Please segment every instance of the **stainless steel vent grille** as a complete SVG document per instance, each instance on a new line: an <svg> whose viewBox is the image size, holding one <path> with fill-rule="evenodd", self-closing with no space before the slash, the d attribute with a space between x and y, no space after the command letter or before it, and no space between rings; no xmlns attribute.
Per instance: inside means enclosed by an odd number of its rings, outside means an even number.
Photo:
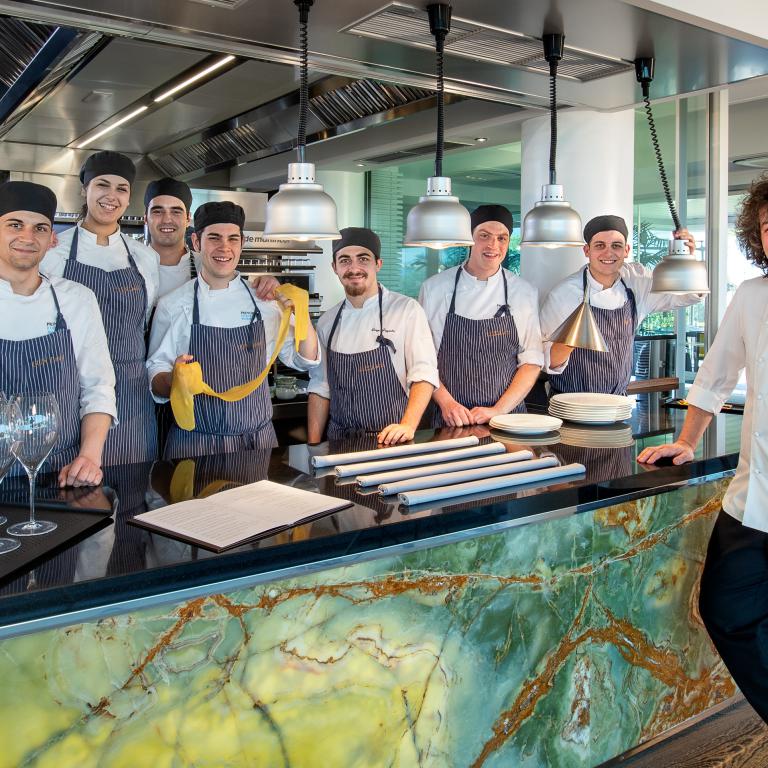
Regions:
<svg viewBox="0 0 768 768"><path fill-rule="evenodd" d="M298 91L207 129L204 133L183 139L148 154L162 172L178 177L230 166L238 162L248 162L291 149L295 145L297 121L293 119L293 113L298 107ZM364 127L363 122L391 119L402 115L405 111L431 107L434 99L433 92L425 89L382 83L370 79L352 80L342 77L329 77L310 86L308 142L329 138L343 132Z"/></svg>
<svg viewBox="0 0 768 768"><path fill-rule="evenodd" d="M542 44L538 38L489 26L458 17L453 17L450 32L445 41L445 53L476 60L489 61L548 75L550 68L544 58ZM395 2L341 30L346 33L398 42L406 45L434 49L434 40L429 30L427 15L422 9ZM633 68L632 62L604 56L565 45L564 57L558 68L559 76L584 82L614 75Z"/></svg>
<svg viewBox="0 0 768 768"><path fill-rule="evenodd" d="M12 17L2 16L0 20L0 83L7 89L11 87L32 61L40 49L53 32L56 27L40 24L28 23Z"/></svg>

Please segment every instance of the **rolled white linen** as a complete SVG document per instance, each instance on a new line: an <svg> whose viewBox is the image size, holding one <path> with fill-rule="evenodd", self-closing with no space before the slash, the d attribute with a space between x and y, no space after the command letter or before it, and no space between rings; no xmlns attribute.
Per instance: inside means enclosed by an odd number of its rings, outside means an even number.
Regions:
<svg viewBox="0 0 768 768"><path fill-rule="evenodd" d="M388 459L379 461L337 466L336 471L337 477L356 476L366 472L381 472L406 467L411 467L436 464L447 461L469 458L485 455L505 453L505 447L500 443L492 442L472 447L430 454L422 454Z"/></svg>
<svg viewBox="0 0 768 768"><path fill-rule="evenodd" d="M318 468L370 461L395 457L428 453L479 445L479 440L475 435L466 437L432 442L401 445L385 448L354 452L311 456L311 467Z"/></svg>
<svg viewBox="0 0 768 768"><path fill-rule="evenodd" d="M543 469L560 465L559 461L555 455L531 460L484 467L457 472L450 472L438 474L391 483L386 483L379 486L379 491L382 495L387 496L409 491L459 484L467 482Z"/></svg>
<svg viewBox="0 0 768 768"><path fill-rule="evenodd" d="M495 477L452 485L405 492L398 494L398 499L400 503L408 506L439 501L476 493L497 491L544 480L553 480L563 477L584 473L586 469L583 464L574 463L566 465L546 468L523 473L500 477Z"/></svg>
<svg viewBox="0 0 768 768"><path fill-rule="evenodd" d="M475 458L432 465L428 465L428 470L431 475L448 472L469 470L481 467L505 464L528 460L534 458L534 453L526 449L510 453L494 454L485 455ZM356 481L360 488L364 488L416 478L423 478L425 470L421 467L416 467L383 472L358 475Z"/></svg>

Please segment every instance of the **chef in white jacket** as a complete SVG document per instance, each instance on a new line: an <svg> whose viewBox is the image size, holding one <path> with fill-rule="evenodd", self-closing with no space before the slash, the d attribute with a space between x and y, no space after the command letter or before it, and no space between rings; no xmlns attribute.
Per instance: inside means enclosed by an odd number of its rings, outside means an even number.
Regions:
<svg viewBox="0 0 768 768"><path fill-rule="evenodd" d="M502 267L508 248L514 219L508 209L498 205L482 205L471 213L471 223L474 242L467 260L461 265L435 275L423 283L419 298L428 318L438 356L440 385L433 394L436 407L433 422L435 426L463 426L488 423L495 415L525 411L524 399L536 381L544 360L538 313L538 294L533 286Z"/></svg>
<svg viewBox="0 0 768 768"><path fill-rule="evenodd" d="M55 393L61 417L59 436L46 465L59 472L59 485L96 485L102 481L102 450L110 427L117 415L115 399L115 379L98 304L92 291L78 283L58 277L45 277L37 270L48 247L56 244L53 222L57 204L54 192L43 186L27 182L6 182L0 186L0 389L9 396L48 391ZM16 464L14 471L22 472L21 465Z"/></svg>
<svg viewBox="0 0 768 768"><path fill-rule="evenodd" d="M283 297L267 302L258 299L255 289L237 272L243 241L244 211L240 206L228 201L206 203L195 210L193 245L200 254L201 269L196 279L186 283L160 300L153 321L147 367L154 397L160 403L169 398L175 364L196 361L201 364L204 380L217 392L251 381L262 371L276 346L282 307L290 303ZM198 395L195 399L194 410L196 426L192 432L173 425L165 449L166 459L272 448L277 445L268 386L266 378L257 389L241 401L229 403L210 396ZM290 330L278 355L285 364L299 370L307 370L320 364L317 336L310 322L307 337L295 350L294 331Z"/></svg>
<svg viewBox="0 0 768 768"><path fill-rule="evenodd" d="M159 256L159 297L164 296L195 277L197 273L197 266L195 256L186 245L185 238L186 231L191 221L192 192L187 184L169 177L165 177L148 183L144 197L145 221L149 236L149 245Z"/></svg>
<svg viewBox="0 0 768 768"><path fill-rule="evenodd" d="M663 458L671 458L675 465L693 460L695 449L712 417L719 412L745 370L747 391L741 427L741 445L736 473L726 492L712 533L702 575L699 600L700 614L717 649L742 693L764 720L768 720L768 374L768 175L756 180L743 202L736 224L737 239L748 260L761 269L765 275L742 282L731 301L686 399L690 405L680 435L674 443L643 449L637 460L651 464Z"/></svg>
<svg viewBox="0 0 768 768"><path fill-rule="evenodd" d="M135 169L131 159L119 153L105 151L92 154L81 167L80 176L86 203L83 219L75 226L60 234L57 246L49 251L42 262L41 271L48 276L61 276L85 285L96 295L108 341L116 378L118 423L109 433L104 450L104 465L149 461L157 458L157 431L154 406L149 390L145 366L146 354L145 332L159 288L158 256L151 248L121 233L119 221L129 204Z"/></svg>
<svg viewBox="0 0 768 768"><path fill-rule="evenodd" d="M548 338L581 303L586 289L595 320L607 345L607 352L578 349L561 344L547 344L550 392L592 392L625 395L633 369L633 342L637 327L648 314L687 306L700 302L701 295L692 293L680 295L651 292L652 272L637 262L624 263L630 252L627 224L622 217L611 215L603 215L591 219L584 228L584 251L589 263L555 286L548 295L541 309L541 328L544 339ZM687 240L691 253L695 248L694 240L686 230L680 230L674 237Z"/></svg>
<svg viewBox="0 0 768 768"><path fill-rule="evenodd" d="M414 299L388 290L378 282L377 275L382 266L380 238L369 228L350 227L341 230L341 238L334 241L332 267L346 291L344 300L324 313L318 323L318 334L322 350L323 364L310 371L308 415L308 437L310 444L321 441L327 425L328 439L334 440L365 432L376 432L381 444L395 444L411 440L438 382L436 355L425 313Z"/></svg>

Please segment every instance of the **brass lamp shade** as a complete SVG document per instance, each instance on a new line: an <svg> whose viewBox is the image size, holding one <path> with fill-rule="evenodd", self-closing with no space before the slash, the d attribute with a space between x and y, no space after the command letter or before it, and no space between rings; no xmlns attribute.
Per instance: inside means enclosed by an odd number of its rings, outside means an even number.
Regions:
<svg viewBox="0 0 768 768"><path fill-rule="evenodd" d="M580 304L551 335L548 341L558 343L577 348L603 352L607 351L606 343L597 325L586 297Z"/></svg>
<svg viewBox="0 0 768 768"><path fill-rule="evenodd" d="M658 293L681 294L691 293L706 294L710 293L706 265L689 253L686 241L682 240L673 240L670 245L669 254L654 268L651 291Z"/></svg>

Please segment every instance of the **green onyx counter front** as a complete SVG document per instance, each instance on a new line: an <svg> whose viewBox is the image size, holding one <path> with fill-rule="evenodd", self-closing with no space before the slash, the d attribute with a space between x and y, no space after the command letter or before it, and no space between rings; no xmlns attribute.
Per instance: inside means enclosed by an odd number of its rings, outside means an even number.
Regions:
<svg viewBox="0 0 768 768"><path fill-rule="evenodd" d="M387 538L374 548L361 527L351 539L338 531L322 538L325 560L306 548L311 537L275 543L275 551L297 549L301 563L268 570L263 562L266 550L252 550L251 577L243 577L242 553L228 558L195 556L209 568L202 583L192 584L179 563L150 568L145 556L143 572L101 577L102 591L88 581L31 592L28 600L45 605L46 593L58 595L67 609L50 621L20 607L19 578L7 589L6 637L0 641L0 766L293 766L297 767L598 766L733 697L737 690L707 636L697 612L697 585L709 537L728 479L728 464L715 461L669 484L669 470L589 483L590 478L554 489L523 490L492 504L475 502L415 514L417 519L442 520L442 527L416 536L405 512L389 518ZM152 602L157 573L168 574L164 596ZM559 493L576 493L573 505L551 508Z"/></svg>

